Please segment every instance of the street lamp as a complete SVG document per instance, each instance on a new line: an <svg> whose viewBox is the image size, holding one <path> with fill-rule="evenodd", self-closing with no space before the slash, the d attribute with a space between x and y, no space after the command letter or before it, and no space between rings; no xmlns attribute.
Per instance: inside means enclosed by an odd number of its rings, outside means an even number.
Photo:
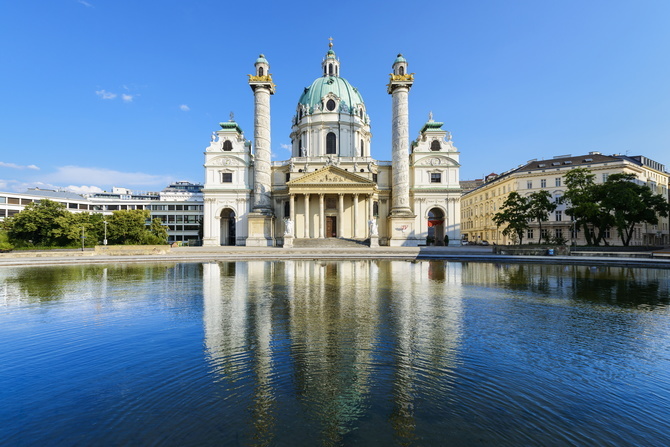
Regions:
<svg viewBox="0 0 670 447"><path fill-rule="evenodd" d="M109 224L105 221L107 220L103 220L104 226L104 236L103 245L107 246L107 224Z"/></svg>
<svg viewBox="0 0 670 447"><path fill-rule="evenodd" d="M82 226L82 234L81 238L82 244L82 251L84 251L84 245L85 233L84 235L85 228L86 227Z"/></svg>

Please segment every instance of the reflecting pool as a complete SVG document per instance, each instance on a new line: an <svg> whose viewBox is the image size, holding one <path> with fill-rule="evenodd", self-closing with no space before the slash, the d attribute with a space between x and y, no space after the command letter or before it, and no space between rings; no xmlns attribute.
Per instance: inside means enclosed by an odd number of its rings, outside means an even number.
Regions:
<svg viewBox="0 0 670 447"><path fill-rule="evenodd" d="M444 262L364 261L321 262L311 261L99 265L0 269L0 445L448 445L461 446L670 445L670 271L634 268Z"/></svg>

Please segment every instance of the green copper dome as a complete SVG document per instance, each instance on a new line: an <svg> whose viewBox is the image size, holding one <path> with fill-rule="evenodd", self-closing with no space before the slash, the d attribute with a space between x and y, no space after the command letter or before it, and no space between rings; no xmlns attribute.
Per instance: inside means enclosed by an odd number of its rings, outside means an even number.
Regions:
<svg viewBox="0 0 670 447"><path fill-rule="evenodd" d="M405 62L405 63L407 62L405 58L404 58L402 54L398 54L398 55L395 61L394 62L394 66L396 63Z"/></svg>
<svg viewBox="0 0 670 447"><path fill-rule="evenodd" d="M362 97L356 88L351 85L347 80L341 77L333 76L322 76L314 81L311 86L306 88L300 98L299 104L308 106L311 110L317 104L322 105L322 98L331 93L340 98L346 105L350 112L352 107L360 104L364 104Z"/></svg>
<svg viewBox="0 0 670 447"><path fill-rule="evenodd" d="M255 64L262 63L268 64L269 65L268 61L265 58L264 54L260 54L258 59L256 60Z"/></svg>

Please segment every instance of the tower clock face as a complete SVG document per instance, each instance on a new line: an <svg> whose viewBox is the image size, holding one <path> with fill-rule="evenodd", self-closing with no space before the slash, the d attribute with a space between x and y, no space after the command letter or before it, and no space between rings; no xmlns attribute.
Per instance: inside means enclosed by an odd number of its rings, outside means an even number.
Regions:
<svg viewBox="0 0 670 447"><path fill-rule="evenodd" d="M336 105L334 100L330 99L329 99L326 104L326 107L328 111L332 111L335 109Z"/></svg>

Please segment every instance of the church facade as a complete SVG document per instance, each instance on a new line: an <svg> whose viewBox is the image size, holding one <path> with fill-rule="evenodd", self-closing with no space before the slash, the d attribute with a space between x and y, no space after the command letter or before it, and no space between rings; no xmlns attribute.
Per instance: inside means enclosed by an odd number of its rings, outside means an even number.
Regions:
<svg viewBox="0 0 670 447"><path fill-rule="evenodd" d="M292 156L286 161L271 161L271 134L270 105L275 89L268 62L262 54L255 62L255 71L248 81L255 97L253 143L246 139L235 119L220 124L205 152L203 244L207 246L232 245L291 247L302 239L353 239L375 246L416 246L430 243L443 244L447 236L449 245L460 245L460 217L459 154L443 124L430 118L422 127L416 140L409 142L409 93L414 81L414 74L407 71L408 63L401 54L395 59L387 90L392 97L392 161L375 160L371 155L372 136L369 117L361 94L340 73L340 63L331 45L321 64L321 75L300 94L290 132Z"/></svg>

